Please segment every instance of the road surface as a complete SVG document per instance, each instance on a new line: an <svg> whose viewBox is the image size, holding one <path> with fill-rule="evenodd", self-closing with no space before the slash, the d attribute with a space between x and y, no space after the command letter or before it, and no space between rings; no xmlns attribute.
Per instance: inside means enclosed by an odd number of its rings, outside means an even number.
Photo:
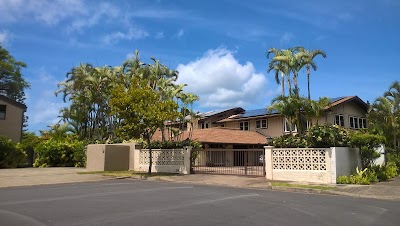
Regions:
<svg viewBox="0 0 400 226"><path fill-rule="evenodd" d="M5 188L0 188L0 225L327 225L400 225L400 202L368 199L357 199L348 197L281 192L268 190L259 190L161 182L136 180L116 180L108 181L73 184L45 185L25 187Z"/></svg>

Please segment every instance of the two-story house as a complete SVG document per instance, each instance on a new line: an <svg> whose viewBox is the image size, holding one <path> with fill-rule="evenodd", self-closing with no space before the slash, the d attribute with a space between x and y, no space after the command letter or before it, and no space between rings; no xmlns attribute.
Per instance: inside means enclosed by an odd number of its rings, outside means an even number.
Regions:
<svg viewBox="0 0 400 226"><path fill-rule="evenodd" d="M192 140L196 140L202 142L206 147L217 148L227 147L228 148L245 148L260 147L266 144L269 138L277 137L290 132L289 125L287 119L275 111L269 112L265 108L252 110L245 110L239 107L218 111L214 111L200 114L189 123L187 124L186 131L181 135L181 139L186 139L191 127L193 127L192 136ZM348 96L346 97L332 98L329 106L325 108L323 116L317 120L319 124L335 124L345 128L354 129L367 128L366 116L368 108L366 103L356 96ZM292 131L297 132L297 127L293 125ZM317 119L313 119L312 124L316 125ZM155 135L156 140L158 135Z"/></svg>
<svg viewBox="0 0 400 226"><path fill-rule="evenodd" d="M0 135L5 136L9 138L15 142L20 142L22 139L22 133L24 117L24 113L27 107L25 105L11 99L5 96L0 95Z"/></svg>

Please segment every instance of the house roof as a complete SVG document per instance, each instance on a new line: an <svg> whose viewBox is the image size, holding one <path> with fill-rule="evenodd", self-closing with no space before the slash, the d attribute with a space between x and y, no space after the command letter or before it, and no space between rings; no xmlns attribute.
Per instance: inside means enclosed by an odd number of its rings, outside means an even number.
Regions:
<svg viewBox="0 0 400 226"><path fill-rule="evenodd" d="M215 127L217 128L199 129L193 130L192 136L192 140L197 141L203 143L213 143L234 144L266 144L267 142L266 137L257 132L253 131L245 131L237 129ZM153 140L157 140L161 141L161 131L157 130L153 136ZM180 137L182 141L188 138L189 133L185 130Z"/></svg>
<svg viewBox="0 0 400 226"><path fill-rule="evenodd" d="M1 100L9 104L13 105L22 109L25 110L27 109L26 105L18 102L10 98L3 95L0 95L0 100Z"/></svg>
<svg viewBox="0 0 400 226"><path fill-rule="evenodd" d="M325 108L326 110L333 107L338 105L341 104L348 102L353 101L358 104L366 110L368 110L368 104L366 103L357 96L344 96L346 97L331 98L331 102L330 106L329 106Z"/></svg>
<svg viewBox="0 0 400 226"><path fill-rule="evenodd" d="M274 116L279 114L276 110L268 111L267 112L266 108L261 108L263 109L247 110L241 114L233 115L227 118L217 121L217 123L220 123L232 121L236 121L248 119L254 119L267 117ZM356 96L346 96L342 97L330 98L331 105L325 108L327 110L330 108L346 102L353 101L354 101L358 104L366 109L368 108L366 103Z"/></svg>

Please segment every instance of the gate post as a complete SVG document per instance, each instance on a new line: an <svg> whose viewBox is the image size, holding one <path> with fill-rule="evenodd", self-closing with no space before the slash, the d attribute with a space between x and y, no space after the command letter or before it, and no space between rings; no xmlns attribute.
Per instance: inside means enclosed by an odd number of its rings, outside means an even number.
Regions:
<svg viewBox="0 0 400 226"><path fill-rule="evenodd" d="M191 155L192 147L190 146L186 146L182 149L184 149L184 167L183 174L190 174L191 172Z"/></svg>
<svg viewBox="0 0 400 226"><path fill-rule="evenodd" d="M275 146L264 146L265 151L264 154L264 165L266 173L265 176L267 180L273 180L273 163L272 154L274 147Z"/></svg>

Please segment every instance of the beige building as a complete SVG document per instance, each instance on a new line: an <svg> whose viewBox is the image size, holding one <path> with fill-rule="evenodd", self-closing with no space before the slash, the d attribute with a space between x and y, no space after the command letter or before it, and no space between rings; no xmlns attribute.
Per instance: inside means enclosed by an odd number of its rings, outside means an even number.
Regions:
<svg viewBox="0 0 400 226"><path fill-rule="evenodd" d="M15 101L5 96L0 95L0 135L8 137L15 142L20 142L22 139L22 133L24 113L27 107L25 105Z"/></svg>
<svg viewBox="0 0 400 226"><path fill-rule="evenodd" d="M267 112L265 108L247 111L239 108L232 109L201 116L197 126L193 126L196 128L209 128L222 127L242 130L245 131L254 131L266 137L276 137L290 132L289 125L286 119L277 112ZM346 128L355 130L367 127L366 115L368 108L367 104L358 97L356 96L348 96L346 97L332 98L330 106L325 109L325 114L317 120L319 124L335 124ZM311 124L316 124L317 119L313 119ZM293 124L293 131L296 132L297 128ZM221 117L221 112L225 112L222 115L226 117ZM225 113L234 113L229 116ZM207 122L207 127L203 126ZM220 120L214 120L218 118L219 116Z"/></svg>

